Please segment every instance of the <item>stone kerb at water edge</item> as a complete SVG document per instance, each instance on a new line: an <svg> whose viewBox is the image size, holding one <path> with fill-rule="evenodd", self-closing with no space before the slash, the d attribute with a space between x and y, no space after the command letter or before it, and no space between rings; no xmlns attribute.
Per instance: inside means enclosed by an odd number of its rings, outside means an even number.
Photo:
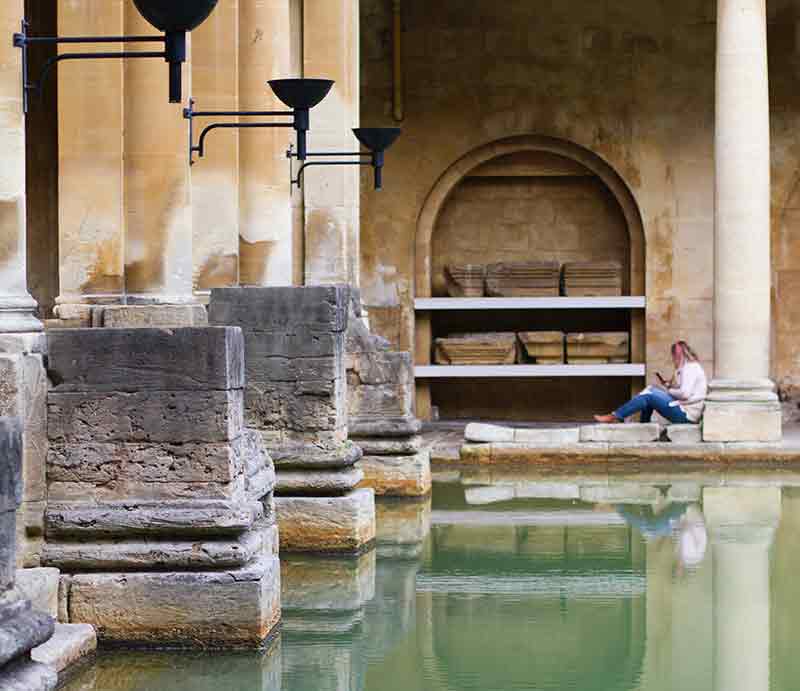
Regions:
<svg viewBox="0 0 800 691"><path fill-rule="evenodd" d="M415 497L427 495L431 489L430 452L422 447L419 422L413 414L414 379L410 353L393 351L385 340L370 333L355 308L347 329L347 377L350 438L362 449L363 456L359 463L364 475L361 486L373 489L377 495Z"/></svg>
<svg viewBox="0 0 800 691"><path fill-rule="evenodd" d="M14 588L15 564L15 513L22 500L21 474L22 470L22 428L18 419L0 418L0 688L10 691L45 691L55 688L58 676L52 668L31 661L30 650L50 639L54 630L54 621L49 615L34 610L28 601L20 599L20 595Z"/></svg>
<svg viewBox="0 0 800 691"><path fill-rule="evenodd" d="M94 624L101 640L124 644L259 647L277 625L280 615L276 525L273 497L275 471L259 434L244 425L244 341L239 328L187 328L171 329L78 329L49 332L49 362L52 387L47 400L49 434L47 536L43 562L62 569L62 596L68 621Z"/></svg>
<svg viewBox="0 0 800 691"><path fill-rule="evenodd" d="M345 375L345 334L348 323L349 287L341 286L213 289L208 310L210 323L240 327L244 333L247 383L245 393L245 424L257 431L269 450L277 469L276 503L280 528L281 549L290 551L359 552L371 544L375 534L374 499L371 491L355 491L363 473L354 466L362 451L348 440L347 381Z"/></svg>

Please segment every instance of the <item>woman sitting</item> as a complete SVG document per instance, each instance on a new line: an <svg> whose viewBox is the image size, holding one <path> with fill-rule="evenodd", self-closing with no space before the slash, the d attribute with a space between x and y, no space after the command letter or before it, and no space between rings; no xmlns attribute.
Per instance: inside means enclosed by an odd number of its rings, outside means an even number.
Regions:
<svg viewBox="0 0 800 691"><path fill-rule="evenodd" d="M702 417L708 388L706 375L694 351L685 341L678 341L671 346L671 356L676 371L668 382L657 372L658 384L651 386L609 415L594 415L596 421L600 423L618 423L637 413L641 413L640 422L646 423L651 421L653 413L657 412L672 424L685 424L698 423Z"/></svg>

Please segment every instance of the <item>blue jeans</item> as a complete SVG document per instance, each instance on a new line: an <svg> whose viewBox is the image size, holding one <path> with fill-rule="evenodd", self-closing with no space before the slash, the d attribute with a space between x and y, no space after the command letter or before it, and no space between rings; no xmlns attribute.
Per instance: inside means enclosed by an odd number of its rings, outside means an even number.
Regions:
<svg viewBox="0 0 800 691"><path fill-rule="evenodd" d="M690 423L684 411L678 406L670 406L671 402L675 400L669 393L658 389L651 389L648 393L638 395L622 406L612 414L622 421L636 413L641 413L641 422L646 423L651 421L654 411L656 411L670 422L674 424L686 424Z"/></svg>

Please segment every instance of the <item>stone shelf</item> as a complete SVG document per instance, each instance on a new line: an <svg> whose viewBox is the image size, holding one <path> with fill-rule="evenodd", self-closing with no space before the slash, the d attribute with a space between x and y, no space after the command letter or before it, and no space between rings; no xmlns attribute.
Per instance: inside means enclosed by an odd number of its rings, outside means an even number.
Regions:
<svg viewBox="0 0 800 691"><path fill-rule="evenodd" d="M545 297L523 298L419 298L415 299L415 311L491 310L512 310L593 309L646 309L646 296L618 296L616 297Z"/></svg>
<svg viewBox="0 0 800 691"><path fill-rule="evenodd" d="M596 365L419 365L415 367L415 377L419 379L444 378L518 378L541 377L645 377L647 367L643 364L598 364Z"/></svg>

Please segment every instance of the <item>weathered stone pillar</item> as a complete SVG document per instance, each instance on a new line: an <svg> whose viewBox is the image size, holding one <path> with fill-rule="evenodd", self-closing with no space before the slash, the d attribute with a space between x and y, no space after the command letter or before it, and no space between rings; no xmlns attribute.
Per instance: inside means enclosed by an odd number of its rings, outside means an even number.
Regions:
<svg viewBox="0 0 800 691"><path fill-rule="evenodd" d="M422 446L420 434L421 422L413 415L414 381L410 353L393 351L387 341L370 333L358 313L360 307L354 300L347 331L347 376L350 438L363 450L363 456L358 464L365 476L360 486L372 488L377 495L398 496L424 496L431 491L430 451Z"/></svg>
<svg viewBox="0 0 800 691"><path fill-rule="evenodd" d="M360 449L348 441L347 408L347 385L345 373L345 336L348 320L349 290L344 286L213 289L209 309L211 324L241 326L245 334L247 380L246 399L246 423L259 431L278 468L277 504L282 550L294 551L355 553L372 545L375 535L375 499L371 489L355 489L364 475L355 465L361 455Z"/></svg>
<svg viewBox="0 0 800 691"><path fill-rule="evenodd" d="M26 171L25 122L23 110L21 79L21 50L12 45L11 34L19 31L24 14L24 0L9 0L0 6L0 32L9 39L1 41L0 50L0 149L3 159L0 168L0 274L0 333L24 333L41 331L42 325L35 317L36 304L27 289L26 254L26 200L25 195Z"/></svg>
<svg viewBox="0 0 800 691"><path fill-rule="evenodd" d="M168 103L167 97L168 72L162 60L125 60L124 69L124 183L126 237L125 252L125 276L127 300L130 306L109 308L104 311L103 325L117 327L130 326L193 325L203 323L203 308L193 303L193 270L191 189L185 124L180 105ZM125 2L124 32L134 35L153 34L153 27L140 15L133 2ZM183 65L185 90L189 92L190 61Z"/></svg>
<svg viewBox="0 0 800 691"><path fill-rule="evenodd" d="M14 589L15 563L15 512L20 504L21 492L22 442L21 427L18 421L10 418L0 418L0 688L10 691L44 691L55 688L57 680L55 671L46 666L31 661L30 651L50 638L55 630L52 617L32 609L30 602L19 599L19 595Z"/></svg>
<svg viewBox="0 0 800 691"><path fill-rule="evenodd" d="M240 256L240 282L244 285L291 285L297 283L301 275L296 256L303 242L293 230L289 165L286 156L293 130L284 128L245 129L240 132L239 252ZM239 50L239 97L242 110L270 110L285 111L286 107L276 99L267 83L270 79L290 76L290 0L239 0L240 33Z"/></svg>
<svg viewBox="0 0 800 691"><path fill-rule="evenodd" d="M48 397L48 474L47 541L42 561L69 575L63 582L68 620L94 624L100 640L127 644L258 647L277 625L280 617L279 565L273 500L274 470L259 435L243 427L244 345L240 329L194 328L160 329L93 329L58 330L49 332L49 367L55 384Z"/></svg>
<svg viewBox="0 0 800 691"><path fill-rule="evenodd" d="M123 60L86 60L62 63L58 69L59 94L58 105L59 135L59 294L55 313L61 320L91 325L91 304L122 304L125 292L124 261L125 230L123 202ZM58 33L63 36L88 35L120 35L124 33L124 1L119 0L97 3L89 0L60 4L58 12ZM112 49L107 44L81 47L86 52L107 51Z"/></svg>
<svg viewBox="0 0 800 691"><path fill-rule="evenodd" d="M705 488L703 495L703 507L713 546L714 633L714 690L719 691L767 691L770 687L770 547L780 518L781 506L781 489L776 487L764 488Z"/></svg>
<svg viewBox="0 0 800 691"><path fill-rule="evenodd" d="M770 207L770 143L766 11L766 0L719 0L717 6L716 152L715 297L715 357L716 379L712 384L705 420L704 437L707 441L776 441L781 439L781 411L770 377L771 306Z"/></svg>
<svg viewBox="0 0 800 691"><path fill-rule="evenodd" d="M359 125L359 0L305 0L303 11L304 76L334 79L336 83L327 98L313 110L309 143L310 151L358 151L360 146L351 131ZM357 287L359 283L359 189L360 171L358 166L310 168L304 176L305 201L305 281L306 285L344 283Z"/></svg>
<svg viewBox="0 0 800 691"><path fill-rule="evenodd" d="M208 138L208 154L191 168L194 283L195 291L206 298L211 288L238 285L239 154L239 131L235 129L218 129ZM236 110L238 106L238 84L239 0L222 0L208 19L191 34L191 67L192 95L197 101L196 108L202 110ZM199 119L195 122L195 137L197 138L203 126L210 124L211 120Z"/></svg>

